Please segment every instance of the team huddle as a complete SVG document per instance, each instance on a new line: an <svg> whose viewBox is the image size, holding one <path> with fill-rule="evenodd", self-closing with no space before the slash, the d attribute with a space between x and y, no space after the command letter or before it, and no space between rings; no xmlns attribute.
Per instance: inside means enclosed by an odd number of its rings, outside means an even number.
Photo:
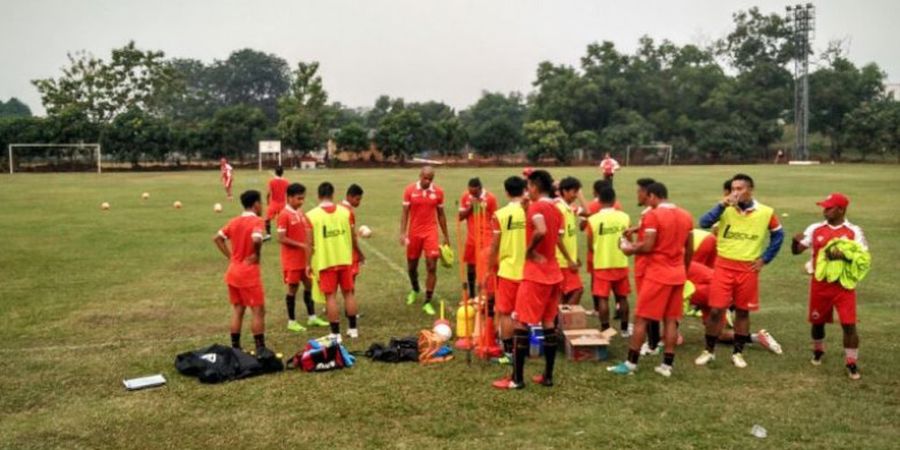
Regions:
<svg viewBox="0 0 900 450"><path fill-rule="evenodd" d="M774 209L755 200L753 178L737 173L723 185L724 197L697 221L701 229L695 229L692 215L672 202L664 183L647 178L637 180L636 201L644 209L634 225L622 208L610 174L593 184L593 200L584 199L580 180L568 176L556 182L548 171L526 169L521 176L509 176L503 184L508 204L499 208L497 198L485 189L478 178L472 178L459 201L457 220L467 230L462 256L467 296L487 299L503 350L498 362L512 365L512 373L492 383L498 389L522 389L525 385L524 367L529 351L531 326L543 328L544 371L531 377L531 382L552 387L555 361L560 341L557 316L560 304L579 304L584 291L580 271L586 268L594 313L605 331L616 320L622 336L629 339L627 359L606 369L612 374L629 375L636 371L641 356L662 354L662 362L653 370L664 377L672 376L677 346L685 340L678 328L685 316L702 315L705 331L705 349L694 361L699 367L715 362L718 343L731 344L731 361L737 369L747 368L744 347L755 343L780 355L781 347L765 329L751 334L750 313L759 310L759 272L777 257L785 236ZM306 329L296 320L295 299L301 282L310 326L329 326L332 339L341 340L338 287L342 293L350 338L358 337L355 279L365 258L359 247L354 210L360 204L363 190L351 184L343 201L335 204L333 184L324 181L317 187L318 205L304 214L305 186L285 180L280 166L268 187L266 220L262 220L262 195L253 189L240 195L244 213L230 221L215 237L216 246L231 260L225 277L233 310L231 325L232 346L239 347L242 322L246 307L252 311L252 330L257 354L266 354L263 292L259 268L260 248L270 235L270 221L277 220L289 330L297 332ZM846 368L850 379L859 379L855 286L868 269L868 248L861 229L845 219L849 198L836 192L818 204L826 220L794 236L790 247L795 255L812 248L809 312L813 343L813 365L822 364L826 323L832 322L836 308L843 331ZM405 247L410 288L405 300L409 306L420 301L419 260L424 255L427 274L422 311L432 316L438 263L451 250L442 189L434 183L435 169L426 166L403 192L399 242ZM313 296L324 296L327 322L316 316ZM578 254L578 241L582 233L588 248L583 261ZM628 298L634 290L636 297L633 320Z"/></svg>

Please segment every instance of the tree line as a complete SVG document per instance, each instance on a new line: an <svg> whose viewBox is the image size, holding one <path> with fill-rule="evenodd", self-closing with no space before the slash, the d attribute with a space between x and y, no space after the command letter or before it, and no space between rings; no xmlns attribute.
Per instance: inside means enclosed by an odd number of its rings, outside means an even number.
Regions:
<svg viewBox="0 0 900 450"><path fill-rule="evenodd" d="M193 59L169 59L160 51L139 49L133 41L102 59L82 52L69 55L69 63L57 77L34 80L48 115L34 118L27 106L14 98L0 105L0 145L12 142L102 142L106 155L123 162L154 160L228 157L235 160L254 159L258 139L280 139L284 148L313 152L332 139L340 150L360 152L374 144L385 156L401 160L423 152L458 156L465 148L487 157L521 152L534 161L547 157L566 163L579 149L593 156L603 151L621 152L627 146L664 142L674 146L676 161L749 160L767 158L793 119L794 80L790 70L794 51L789 26L781 16L752 9L733 14L733 30L707 46L683 45L642 36L634 53L624 53L611 42L591 43L577 66L540 62L529 94L484 92L474 105L459 111L439 101L413 102L382 95L370 107L354 108L330 100L316 62L301 62L292 67L280 56L251 49L236 50L226 59L206 63ZM822 137L811 150L821 156L839 160L847 149L865 155L900 151L900 105L884 93L885 74L874 62L858 67L847 58L839 42L814 57L815 69L810 75L810 130Z"/></svg>

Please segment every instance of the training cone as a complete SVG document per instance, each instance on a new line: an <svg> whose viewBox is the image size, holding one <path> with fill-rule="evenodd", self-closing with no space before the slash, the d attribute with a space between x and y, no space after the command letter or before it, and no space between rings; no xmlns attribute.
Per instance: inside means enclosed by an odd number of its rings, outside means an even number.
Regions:
<svg viewBox="0 0 900 450"><path fill-rule="evenodd" d="M476 342L475 353L479 358L486 359L499 357L502 353L501 349L497 344L496 335L493 320L491 317L487 317L484 322L483 332L479 335Z"/></svg>

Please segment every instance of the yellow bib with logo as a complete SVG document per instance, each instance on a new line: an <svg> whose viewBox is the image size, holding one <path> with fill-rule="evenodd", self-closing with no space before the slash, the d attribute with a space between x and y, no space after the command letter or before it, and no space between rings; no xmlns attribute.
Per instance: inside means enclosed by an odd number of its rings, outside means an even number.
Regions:
<svg viewBox="0 0 900 450"><path fill-rule="evenodd" d="M352 264L352 239L350 221L350 213L346 208L336 207L334 212L328 213L320 206L308 212L307 216L312 226L314 249L311 262L313 270L320 271L332 267Z"/></svg>
<svg viewBox="0 0 900 450"><path fill-rule="evenodd" d="M509 280L518 281L523 278L526 248L526 214L524 208L519 203L511 203L493 213L500 227L500 238L498 256L499 264L498 275Z"/></svg>
<svg viewBox="0 0 900 450"><path fill-rule="evenodd" d="M619 241L623 233L630 225L630 218L626 213L612 209L603 209L588 218L593 241L593 259L592 263L594 269L605 269L628 268L628 257L619 249Z"/></svg>
<svg viewBox="0 0 900 450"><path fill-rule="evenodd" d="M717 252L718 256L737 261L753 261L761 257L770 222L774 212L772 208L757 202L754 210L748 214L742 213L735 207L727 207L722 214L718 223L717 246Z"/></svg>
<svg viewBox="0 0 900 450"><path fill-rule="evenodd" d="M577 252L578 248L577 241L577 217L574 211L564 202L560 201L556 203L557 209L562 213L563 219L563 234L560 235L560 240L572 259L577 260ZM568 262L560 250L557 247L556 252L557 261L561 267L568 267Z"/></svg>

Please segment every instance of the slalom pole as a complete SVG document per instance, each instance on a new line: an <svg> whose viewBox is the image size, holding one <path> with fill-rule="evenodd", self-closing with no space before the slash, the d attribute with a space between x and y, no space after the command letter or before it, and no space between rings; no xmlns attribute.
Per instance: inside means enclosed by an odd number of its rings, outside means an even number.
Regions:
<svg viewBox="0 0 900 450"><path fill-rule="evenodd" d="M458 276L461 283L461 304L463 312L464 328L466 336L469 341L467 348L467 364L471 365L471 349L472 345L471 330L469 330L468 313L468 302L467 283L464 258L464 248L461 247L462 225L462 221L457 220L456 229L456 233L457 255L459 262Z"/></svg>

